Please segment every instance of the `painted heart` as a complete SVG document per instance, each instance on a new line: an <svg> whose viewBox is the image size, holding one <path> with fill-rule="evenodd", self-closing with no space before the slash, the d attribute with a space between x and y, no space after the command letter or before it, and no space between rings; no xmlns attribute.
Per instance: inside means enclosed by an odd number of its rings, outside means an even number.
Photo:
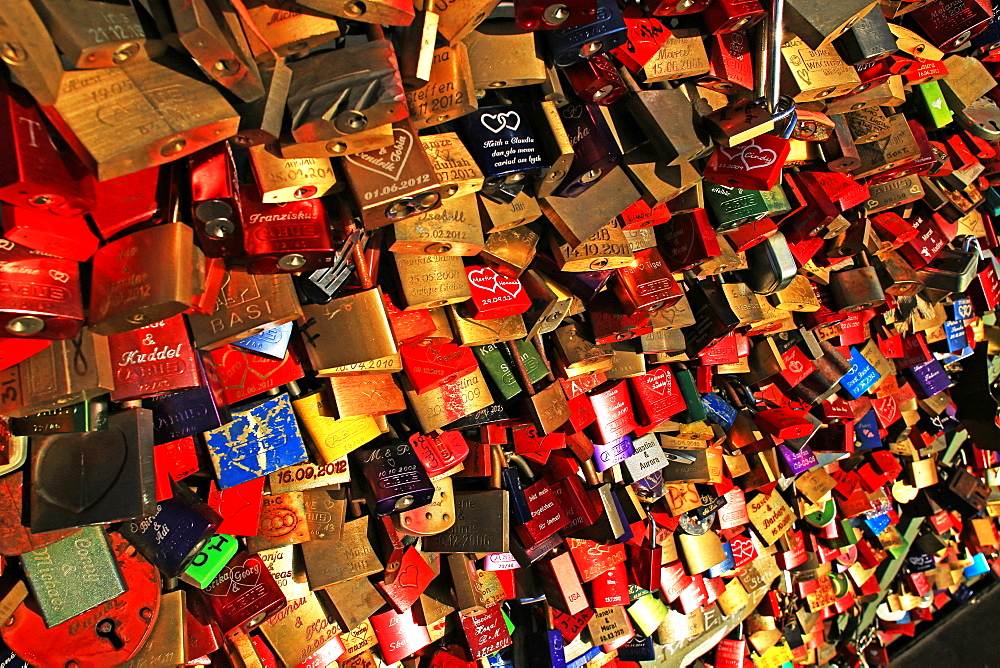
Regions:
<svg viewBox="0 0 1000 668"><path fill-rule="evenodd" d="M514 111L508 111L495 114L483 114L480 118L482 125L495 134L500 132L505 129L516 131L519 127L521 119L518 113Z"/></svg>
<svg viewBox="0 0 1000 668"><path fill-rule="evenodd" d="M671 383L669 378L665 369L661 368L657 368L647 374L647 387L653 392L662 397L666 394Z"/></svg>
<svg viewBox="0 0 1000 668"><path fill-rule="evenodd" d="M125 436L121 429L111 425L107 430L51 437L44 441L34 469L33 482L38 492L48 503L73 513L80 513L92 507L106 496L119 478L125 466L128 453Z"/></svg>
<svg viewBox="0 0 1000 668"><path fill-rule="evenodd" d="M67 283L71 277L67 273L55 270L49 270L49 276L55 280L63 283Z"/></svg>
<svg viewBox="0 0 1000 668"><path fill-rule="evenodd" d="M522 289L520 282L514 279L500 275L494 270L488 267L481 267L468 272L468 279L471 284L478 288L489 291L493 294L501 292L511 297L516 296Z"/></svg>
<svg viewBox="0 0 1000 668"><path fill-rule="evenodd" d="M388 178L394 181L398 180L414 144L414 137L410 131L399 128L393 128L393 146L348 156L346 160L362 168Z"/></svg>
<svg viewBox="0 0 1000 668"><path fill-rule="evenodd" d="M777 159L777 154L773 150L760 147L752 143L744 147L740 154L740 158L748 170L763 168L774 163Z"/></svg>
<svg viewBox="0 0 1000 668"><path fill-rule="evenodd" d="M743 537L734 537L730 542L734 557L738 560L750 560L756 555L756 551L751 540Z"/></svg>
<svg viewBox="0 0 1000 668"><path fill-rule="evenodd" d="M400 572L397 579L400 587L407 588L417 587L419 582L419 571L417 566L411 564L404 567Z"/></svg>

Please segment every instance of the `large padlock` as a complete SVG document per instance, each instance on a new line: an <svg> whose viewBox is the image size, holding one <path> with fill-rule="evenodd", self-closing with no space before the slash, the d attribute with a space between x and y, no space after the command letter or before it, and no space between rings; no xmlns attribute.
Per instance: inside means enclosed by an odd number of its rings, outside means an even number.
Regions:
<svg viewBox="0 0 1000 668"><path fill-rule="evenodd" d="M973 237L955 238L961 245L960 249L944 247L936 257L918 271L918 276L926 288L947 292L965 292L974 279L980 258L979 241Z"/></svg>
<svg viewBox="0 0 1000 668"><path fill-rule="evenodd" d="M853 268L834 272L830 275L830 287L838 309L843 312L849 312L860 311L874 307L885 302L885 298L876 269L871 266L865 252L857 255L859 265Z"/></svg>

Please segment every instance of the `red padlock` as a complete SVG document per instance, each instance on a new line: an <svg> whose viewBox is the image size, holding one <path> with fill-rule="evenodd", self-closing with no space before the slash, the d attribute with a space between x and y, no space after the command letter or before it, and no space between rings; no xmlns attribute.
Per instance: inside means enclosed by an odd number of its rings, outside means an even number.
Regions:
<svg viewBox="0 0 1000 668"><path fill-rule="evenodd" d="M518 279L501 275L490 267L479 266L475 267L465 267L472 297L469 301L463 304L463 308L467 310L469 317L476 320L488 320L522 314L531 307L531 300Z"/></svg>
<svg viewBox="0 0 1000 668"><path fill-rule="evenodd" d="M517 27L524 31L534 31L558 29L588 24L596 20L597 4L596 0L514 0L514 17Z"/></svg>
<svg viewBox="0 0 1000 668"><path fill-rule="evenodd" d="M790 137L796 123L794 103L784 97L784 107L779 103L778 121L786 123L781 135L763 134L741 144L730 147L718 146L707 162L704 173L705 180L723 185L751 190L766 191L771 189L777 184L787 157L791 150Z"/></svg>

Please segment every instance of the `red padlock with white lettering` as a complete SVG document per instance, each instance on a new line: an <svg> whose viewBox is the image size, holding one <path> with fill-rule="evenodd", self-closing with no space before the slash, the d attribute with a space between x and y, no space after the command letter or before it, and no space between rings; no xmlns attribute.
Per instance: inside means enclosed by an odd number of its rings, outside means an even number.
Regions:
<svg viewBox="0 0 1000 668"><path fill-rule="evenodd" d="M518 279L501 275L492 268L484 266L465 267L472 298L463 304L462 308L468 316L476 320L485 320L508 317L526 312L531 305L531 300Z"/></svg>
<svg viewBox="0 0 1000 668"><path fill-rule="evenodd" d="M790 137L796 123L795 105L790 99L783 97L776 110L776 123L784 125L780 135L764 134L738 145L730 147L718 146L707 162L704 173L705 180L722 185L750 190L766 191L772 189L777 183L791 148Z"/></svg>

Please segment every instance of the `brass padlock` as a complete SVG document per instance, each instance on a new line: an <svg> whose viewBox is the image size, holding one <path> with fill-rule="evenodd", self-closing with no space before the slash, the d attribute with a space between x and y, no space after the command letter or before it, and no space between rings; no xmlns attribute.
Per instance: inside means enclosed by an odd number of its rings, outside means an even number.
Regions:
<svg viewBox="0 0 1000 668"><path fill-rule="evenodd" d="M537 33L521 31L512 20L492 20L482 24L464 39L468 52L474 88L478 91L541 84L547 79L546 63L541 56L541 50L536 37Z"/></svg>
<svg viewBox="0 0 1000 668"><path fill-rule="evenodd" d="M782 60L781 89L798 103L840 96L850 92L861 84L856 70L845 62L831 44L815 50L808 48L799 36L784 43L781 48Z"/></svg>
<svg viewBox="0 0 1000 668"><path fill-rule="evenodd" d="M441 193L443 198L457 197L474 194L483 187L484 177L468 150L455 132L445 132L440 134L419 136L419 140L438 178L442 184Z"/></svg>
<svg viewBox="0 0 1000 668"><path fill-rule="evenodd" d="M605 225L639 197L639 193L619 166L609 171L606 176L580 195L574 198L547 197L540 200L540 208L571 248L575 248Z"/></svg>
<svg viewBox="0 0 1000 668"><path fill-rule="evenodd" d="M263 203L289 202L322 197L337 187L337 180L329 158L289 158L283 157L277 144L251 146L249 152L250 160L254 175Z"/></svg>
<svg viewBox="0 0 1000 668"><path fill-rule="evenodd" d="M131 5L101 0L97 2L73 0L66 2L53 3L35 2L35 7L60 52L73 69L111 67L148 58L151 54L147 53L147 38L136 10Z"/></svg>
<svg viewBox="0 0 1000 668"><path fill-rule="evenodd" d="M28 90L40 105L55 104L61 85L63 70L59 55L41 19L29 0L11 0L0 19L0 41L5 47L0 57L7 66L12 77Z"/></svg>
<svg viewBox="0 0 1000 668"><path fill-rule="evenodd" d="M169 0L170 11L176 28L178 39L206 75L244 101L249 102L264 97L264 89L260 73L252 56L241 25L234 8L209 2L205 0Z"/></svg>
<svg viewBox="0 0 1000 668"><path fill-rule="evenodd" d="M347 370L357 373L373 372L378 373L401 371L396 343L393 338L380 288L372 288L347 296L337 298L324 305L307 305L302 307L304 323L300 326L312 366L320 375L333 375L341 372L346 367L355 367Z"/></svg>
<svg viewBox="0 0 1000 668"><path fill-rule="evenodd" d="M475 194L449 198L439 208L396 222L392 228L392 242L388 250L399 253L413 253L433 255L475 256L483 250L485 243L483 236L478 204Z"/></svg>
<svg viewBox="0 0 1000 668"><path fill-rule="evenodd" d="M861 20L878 3L867 0L853 0L832 6L818 0L787 0L784 4L784 23L788 32L798 36L810 49L817 50L829 44Z"/></svg>
<svg viewBox="0 0 1000 668"><path fill-rule="evenodd" d="M433 308L461 302L471 298L471 294L462 259L452 255L422 255L395 253L393 255L398 276L404 310Z"/></svg>
<svg viewBox="0 0 1000 668"><path fill-rule="evenodd" d="M252 54L259 63L274 58L274 52L280 57L308 55L309 50L340 36L341 32L338 22L333 18L318 15L304 11L304 7L293 0L249 0L245 2L249 17L256 29L250 28L246 32Z"/></svg>
<svg viewBox="0 0 1000 668"><path fill-rule="evenodd" d="M401 26L407 26L413 22L415 15L413 4L405 0L296 0L300 5L327 15L331 15L346 19L374 24Z"/></svg>
<svg viewBox="0 0 1000 668"><path fill-rule="evenodd" d="M860 264L854 268L832 272L830 276L830 288L836 304L839 310L845 312L852 312L865 310L879 305L885 302L885 297L875 268L870 266L869 261L865 252L855 256Z"/></svg>
<svg viewBox="0 0 1000 668"><path fill-rule="evenodd" d="M460 42L452 46L443 46L435 50L432 57L429 78L426 84L406 92L407 105L410 112L410 119L417 130L444 123L478 109L467 47Z"/></svg>
<svg viewBox="0 0 1000 668"><path fill-rule="evenodd" d="M126 66L88 71L66 72L58 97L52 107L44 108L50 119L78 155L102 181L180 158L237 133L239 119L237 113L214 87L156 62L140 61ZM115 132L107 132L107 114L112 115Z"/></svg>

